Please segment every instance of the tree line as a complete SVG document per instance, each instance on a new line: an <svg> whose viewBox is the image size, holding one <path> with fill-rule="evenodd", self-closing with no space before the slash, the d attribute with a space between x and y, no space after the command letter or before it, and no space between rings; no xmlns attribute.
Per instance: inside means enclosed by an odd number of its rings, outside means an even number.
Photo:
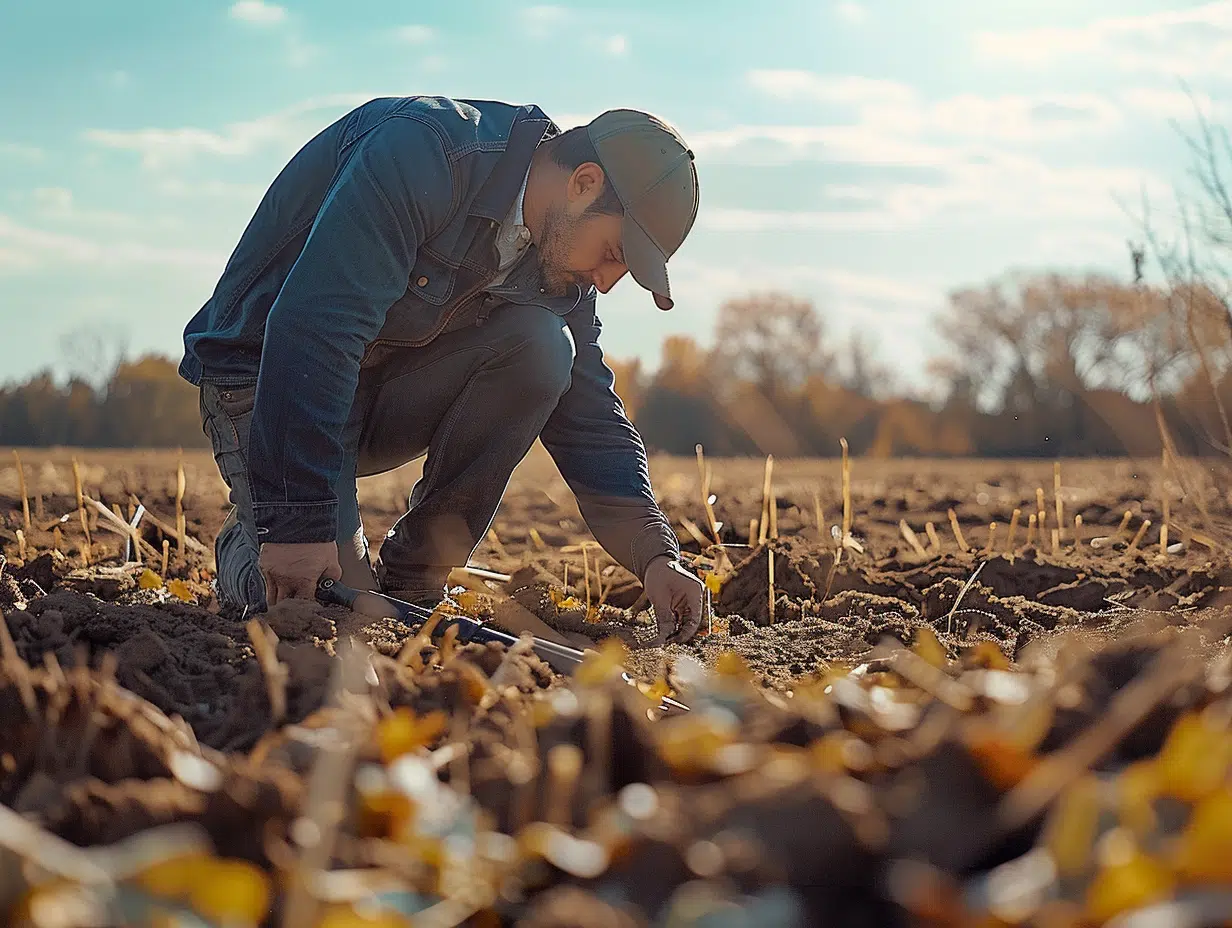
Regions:
<svg viewBox="0 0 1232 928"><path fill-rule="evenodd" d="M1157 286L1107 277L1017 273L953 293L932 321L946 349L929 367L934 389L929 398L894 389L891 362L863 336L832 338L823 315L809 300L778 292L754 293L726 301L716 315L711 348L684 334L667 337L658 369L646 372L638 361L613 360L618 392L651 451L689 455L699 442L713 455L830 456L844 437L857 454L996 457L1140 455L1159 453L1162 424L1182 454L1224 453L1232 443L1226 410L1232 403L1232 328L1226 301L1216 290L1187 276ZM154 355L113 361L109 375L93 383L82 373L60 382L49 371L0 389L0 444L26 446L143 447L205 447L196 390L178 377L175 359Z"/></svg>

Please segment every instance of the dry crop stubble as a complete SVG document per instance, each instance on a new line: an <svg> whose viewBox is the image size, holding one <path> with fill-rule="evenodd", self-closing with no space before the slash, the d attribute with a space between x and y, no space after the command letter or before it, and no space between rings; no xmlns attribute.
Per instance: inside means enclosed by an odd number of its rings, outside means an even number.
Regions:
<svg viewBox="0 0 1232 928"><path fill-rule="evenodd" d="M1091 922L1153 903L1229 889L1232 875L1200 864L1232 841L1226 736L1232 572L1222 545L1232 508L1217 476L1178 487L1169 467L1122 461L865 461L841 450L835 460L652 458L654 483L691 567L704 577L715 601L714 625L691 645L641 649L652 633L636 581L595 546L561 477L538 448L518 470L495 522L460 581L459 607L500 620L511 608L595 644L595 656L572 683L524 652L417 636L395 621L365 621L313 603L294 603L257 618L220 612L210 604L211 544L228 506L211 457L199 452L22 451L0 475L0 600L6 632L0 678L0 800L37 828L82 846L132 907L190 909L207 922L357 924L376 893L391 901L383 924L409 924L393 903L440 924L577 924L622 918L695 924L699 912L737 905L753 923L782 925L910 916L952 926L1079 913ZM366 530L374 546L403 509L418 464L359 482ZM29 882L4 899L26 920L80 879ZM1090 775L1147 799L1108 809L1090 798ZM134 547L145 563L121 566L129 512L145 506ZM141 868L108 846L125 838L159 848ZM657 718L658 697L676 693L695 708L684 716ZM635 690L612 677L622 665L642 678ZM205 879L228 891L206 896L188 888ZM80 874L85 864L65 858L48 866ZM160 839L169 824L198 829Z"/></svg>

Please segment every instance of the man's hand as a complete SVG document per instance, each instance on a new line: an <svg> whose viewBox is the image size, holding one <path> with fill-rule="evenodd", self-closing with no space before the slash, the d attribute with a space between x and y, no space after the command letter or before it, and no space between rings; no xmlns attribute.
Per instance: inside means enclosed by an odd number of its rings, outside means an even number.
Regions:
<svg viewBox="0 0 1232 928"><path fill-rule="evenodd" d="M643 586L653 608L658 627L657 645L662 646L669 643L686 643L699 631L703 615L705 588L701 580L686 570L674 558L664 555L653 559L645 573Z"/></svg>
<svg viewBox="0 0 1232 928"><path fill-rule="evenodd" d="M282 600L297 599L315 600L317 584L323 576L339 581L342 575L336 542L306 543L262 544L259 557L259 567L265 581L267 606L271 607Z"/></svg>

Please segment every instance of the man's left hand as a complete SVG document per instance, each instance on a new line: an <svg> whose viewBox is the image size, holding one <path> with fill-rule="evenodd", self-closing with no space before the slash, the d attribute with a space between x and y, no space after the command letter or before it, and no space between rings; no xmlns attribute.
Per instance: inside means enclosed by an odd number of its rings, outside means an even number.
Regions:
<svg viewBox="0 0 1232 928"><path fill-rule="evenodd" d="M652 560L644 575L643 587L653 608L658 627L657 646L663 646L669 643L685 643L691 640L699 630L703 615L705 596L705 587L702 581L683 567L674 558L664 555Z"/></svg>

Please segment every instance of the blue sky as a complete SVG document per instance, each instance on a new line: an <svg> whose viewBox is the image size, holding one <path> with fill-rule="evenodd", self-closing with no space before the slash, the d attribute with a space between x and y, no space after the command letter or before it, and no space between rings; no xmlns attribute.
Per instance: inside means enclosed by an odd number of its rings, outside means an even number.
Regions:
<svg viewBox="0 0 1232 928"><path fill-rule="evenodd" d="M919 385L936 344L930 319L951 288L981 282L1013 266L1129 272L1126 241L1136 230L1119 199L1135 202L1144 188L1163 205L1186 170L1185 148L1168 121L1192 112L1179 80L1184 79L1219 118L1232 101L1232 0L1200 3L1103 0L990 3L971 0L778 0L757 4L727 0L540 5L474 0L444 2L213 0L6 3L0 33L0 332L0 382L70 363L62 337L76 331L179 357L181 327L205 299L265 187L298 146L348 109L371 96L428 93L537 103L565 127L610 107L635 105L675 122L697 152L703 202L694 232L671 264L676 309L661 314L629 277L600 300L608 354L656 364L663 335L690 331L708 345L716 308L725 297L776 287L814 300L835 333L866 331L903 382Z"/></svg>

